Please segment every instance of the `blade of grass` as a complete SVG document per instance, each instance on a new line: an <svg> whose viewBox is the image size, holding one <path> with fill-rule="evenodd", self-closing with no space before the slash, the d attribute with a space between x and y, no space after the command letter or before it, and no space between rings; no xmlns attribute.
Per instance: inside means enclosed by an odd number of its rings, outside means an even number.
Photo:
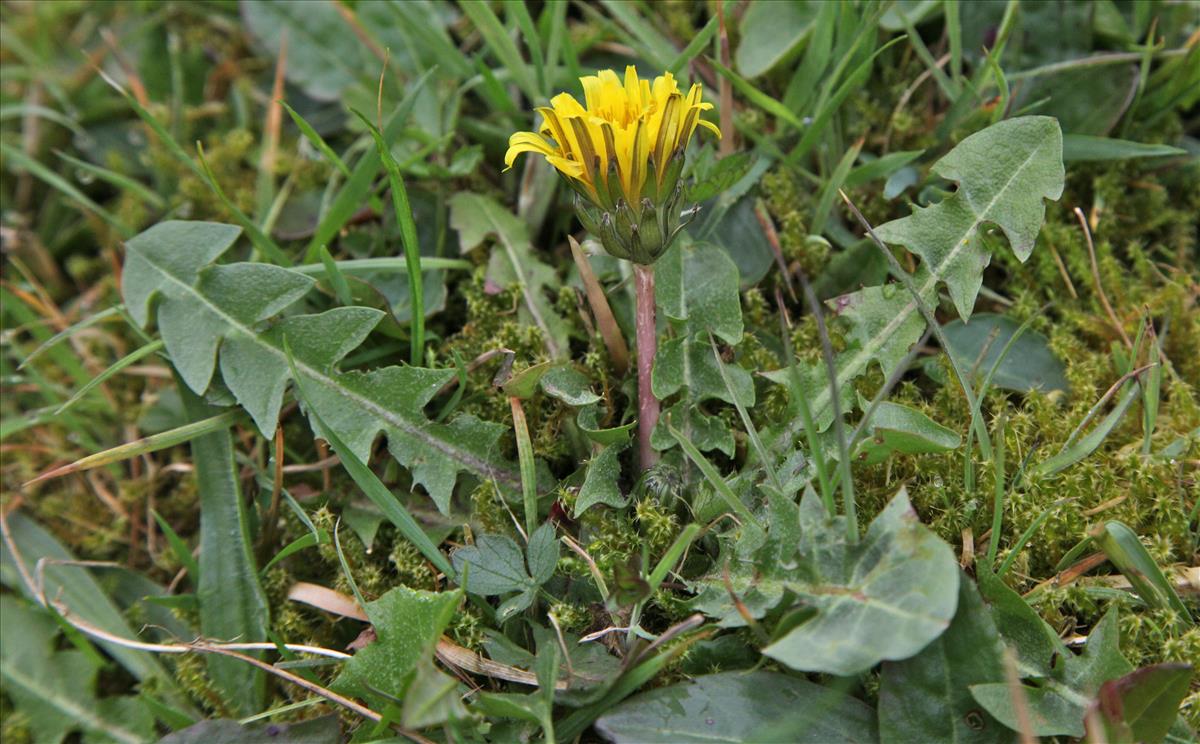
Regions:
<svg viewBox="0 0 1200 744"><path fill-rule="evenodd" d="M734 404L753 447L765 470L772 485L778 494L782 495L785 493L774 466L770 454L764 445L747 411L734 390L732 382L726 370L714 337L710 330L708 335L717 368L731 400Z"/></svg>
<svg viewBox="0 0 1200 744"><path fill-rule="evenodd" d="M79 159L61 151L55 150L55 155L75 167L121 190L128 191L155 209L164 209L167 202L158 194L137 180L114 171Z"/></svg>
<svg viewBox="0 0 1200 744"><path fill-rule="evenodd" d="M685 68L712 39L717 32L719 24L719 17L714 15L667 67L666 71L676 76L680 75Z"/></svg>
<svg viewBox="0 0 1200 744"><path fill-rule="evenodd" d="M0 152L8 162L9 167L14 165L27 171L74 203L95 214L106 222L125 238L132 237L134 231L115 215L102 207L61 176L34 159L26 155L23 151L4 142L0 142Z"/></svg>
<svg viewBox="0 0 1200 744"><path fill-rule="evenodd" d="M628 2L624 0L601 0L603 7L617 20L621 27L629 33L637 43L631 44L637 48L656 69L667 69L677 54L675 46L664 36L654 28L648 20L654 14L642 12L638 4Z"/></svg>
<svg viewBox="0 0 1200 744"><path fill-rule="evenodd" d="M17 369L21 370L52 347L76 333L120 314L121 306L108 308L84 319L55 334L42 343L21 361Z"/></svg>
<svg viewBox="0 0 1200 744"><path fill-rule="evenodd" d="M521 475L523 504L526 530L526 536L531 536L537 527L537 480L533 449L526 418L520 398L513 396L509 396Z"/></svg>
<svg viewBox="0 0 1200 744"><path fill-rule="evenodd" d="M200 541L197 589L201 631L206 638L257 642L265 640L269 624L267 599L258 578L245 508L233 455L233 439L227 428L218 428L190 441L200 503ZM211 656L205 658L213 683L221 690L229 706L244 716L262 710L265 695L266 678L262 672L227 658ZM177 385L187 413L194 421L209 420L212 409L178 378Z"/></svg>
<svg viewBox="0 0 1200 744"><path fill-rule="evenodd" d="M802 132L805 126L801 119L779 101L766 94L732 70L722 64L717 60L709 57L708 62L724 77L751 103Z"/></svg>
<svg viewBox="0 0 1200 744"><path fill-rule="evenodd" d="M319 257L324 270L323 274L328 280L334 291L335 295L340 303L345 306L351 306L355 304L349 285L343 273L325 246L320 246L319 251Z"/></svg>
<svg viewBox="0 0 1200 744"><path fill-rule="evenodd" d="M362 274L380 272L408 273L409 267L407 258L380 258L343 260L333 262L341 274ZM453 259L433 257L422 257L420 263L420 271L434 271L451 269L468 270L474 267L466 259ZM329 269L322 263L311 263L294 267L290 270L306 275L327 276ZM318 259L320 254L318 249Z"/></svg>
<svg viewBox="0 0 1200 744"><path fill-rule="evenodd" d="M1182 622L1190 621L1191 616L1187 607L1182 601L1153 558L1139 539L1136 533L1123 522L1111 520L1093 530L1090 534L1096 544L1129 581L1136 591L1150 606L1158 608L1170 608L1180 615Z"/></svg>
<svg viewBox="0 0 1200 744"><path fill-rule="evenodd" d="M369 148L356 164L350 176L340 190L314 232L305 250L304 265L318 263L318 248L329 243L361 207L371 191L374 179L383 164L377 148ZM394 142L403 129L421 91L435 70L431 69L407 87L407 93L383 128L383 137L386 142Z"/></svg>
<svg viewBox="0 0 1200 744"><path fill-rule="evenodd" d="M859 535L856 505L851 468L849 443L846 437L841 405L841 401L833 350L821 307L804 272L798 272L803 292L816 323L830 392L830 398L833 411L833 422L835 435L839 446L839 467L841 478L840 488L843 499L843 510L846 520L847 538L851 544L857 543Z"/></svg>
<svg viewBox="0 0 1200 744"><path fill-rule="evenodd" d="M792 394L801 415L801 420L812 461L817 472L818 484L822 501L830 518L836 517L836 509L828 466L824 453L817 439L818 433L798 366L784 309L785 307L781 291L776 289L776 301L781 329L781 338L792 388Z"/></svg>
<svg viewBox="0 0 1200 744"><path fill-rule="evenodd" d="M346 164L326 142L321 136L303 117L284 101L279 102L287 112L297 127L308 141L335 167L348 179L353 175Z"/></svg>
<svg viewBox="0 0 1200 744"><path fill-rule="evenodd" d="M857 67L829 99L821 103L798 144L787 154L785 163L795 165L811 150L825 130L834 114L849 95L864 84L870 74L874 60L884 51L905 38L901 35L880 47L866 60Z"/></svg>
<svg viewBox="0 0 1200 744"><path fill-rule="evenodd" d="M205 181L236 222L244 228L258 254L281 266L290 267L292 262L279 246L264 233L257 224L228 198L212 171L207 161L202 143L197 141L196 145L198 157Z"/></svg>
<svg viewBox="0 0 1200 744"><path fill-rule="evenodd" d="M994 493L992 523L986 565L989 571L994 570L995 562L1001 535L1004 502L1006 494L1005 449L1005 444L1007 421L1007 412L1002 410L997 420L996 425L998 436L994 441L993 453Z"/></svg>
<svg viewBox="0 0 1200 744"><path fill-rule="evenodd" d="M160 339L143 346L130 353L110 366L83 386L54 412L55 417L60 415L86 396L89 392L126 368L146 357L157 352L163 348L164 342Z"/></svg>
<svg viewBox="0 0 1200 744"><path fill-rule="evenodd" d="M339 458L342 465L362 491L393 524L404 538L408 540L440 571L449 578L456 575L449 561L437 548L411 515L382 482L321 419L310 406L308 409L319 427L320 437L327 440ZM303 379L294 368L294 360L285 337L284 344L290 363L293 367L293 378L296 382L299 397L306 402Z"/></svg>
<svg viewBox="0 0 1200 744"><path fill-rule="evenodd" d="M401 234L407 269L412 307L411 320L410 363L414 366L423 366L424 350L424 332L425 310L421 269L420 247L413 215L406 188L399 168L382 133L360 112L354 111L375 139L378 154L388 175L396 218Z"/></svg>
<svg viewBox="0 0 1200 744"><path fill-rule="evenodd" d="M678 443L688 457L698 468L710 483L718 496L740 518L761 530L764 528L762 524L742 501L732 491L729 486L719 473L685 434L674 428L667 416L664 420L668 431Z"/></svg>
<svg viewBox="0 0 1200 744"><path fill-rule="evenodd" d="M811 233L817 235L822 234L832 209L834 200L838 191L846 180L857 158L865 140L859 138L845 153L822 187L817 204L814 210L811 222Z"/></svg>
<svg viewBox="0 0 1200 744"><path fill-rule="evenodd" d="M181 566L186 569L194 584L198 584L200 577L200 567L195 557L182 539L165 519L155 510L151 510L151 514L166 537L174 555Z"/></svg>
<svg viewBox="0 0 1200 744"><path fill-rule="evenodd" d="M489 5L481 0L464 0L459 6L483 39L487 47L504 67L521 90L532 101L537 100L539 88L532 73L506 29Z"/></svg>
<svg viewBox="0 0 1200 744"><path fill-rule="evenodd" d="M85 457L68 464L43 473L26 483L22 487L28 487L37 483L55 478L104 466L181 444L205 435L227 429L245 418L245 414L239 409L235 409L130 442Z"/></svg>
<svg viewBox="0 0 1200 744"><path fill-rule="evenodd" d="M534 67L534 72L537 92L543 96L548 93L546 70L546 61L543 51L539 34L532 18L524 2L510 2L505 4L506 12L514 16L518 27L528 48Z"/></svg>

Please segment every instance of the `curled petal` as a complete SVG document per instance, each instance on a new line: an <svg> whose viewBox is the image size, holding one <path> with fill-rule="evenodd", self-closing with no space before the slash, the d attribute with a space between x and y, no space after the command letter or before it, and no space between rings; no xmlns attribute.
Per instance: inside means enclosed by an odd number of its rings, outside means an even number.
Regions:
<svg viewBox="0 0 1200 744"><path fill-rule="evenodd" d="M532 132L517 132L510 137L508 150L505 155L506 170L511 168L517 156L526 152L536 152L548 157L557 154L557 150L548 143L540 136Z"/></svg>

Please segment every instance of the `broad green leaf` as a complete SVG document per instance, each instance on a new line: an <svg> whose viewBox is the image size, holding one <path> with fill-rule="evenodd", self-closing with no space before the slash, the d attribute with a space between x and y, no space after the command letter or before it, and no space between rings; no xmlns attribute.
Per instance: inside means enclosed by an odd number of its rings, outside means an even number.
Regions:
<svg viewBox="0 0 1200 744"><path fill-rule="evenodd" d="M586 375L571 366L561 365L549 370L540 380L540 385L545 393L573 407L579 407L599 402L601 398L592 390L591 382Z"/></svg>
<svg viewBox="0 0 1200 744"><path fill-rule="evenodd" d="M0 541L0 577L9 589L20 592L32 601L38 599L22 579L22 575L36 582L39 575L46 596L64 604L73 615L120 638L137 638L136 633L110 597L106 595L89 570L78 566L64 565L76 560L49 532L18 510L7 516L10 535L20 557L20 566L9 548L7 540ZM154 654L98 640L97 644L140 681L151 682L173 698L177 691L173 678L168 674ZM39 574L38 561L45 561Z"/></svg>
<svg viewBox="0 0 1200 744"><path fill-rule="evenodd" d="M321 717L293 723L250 724L244 725L235 720L223 719L206 720L171 734L159 740L158 744L259 744L266 740L285 741L291 744L337 744L342 741L337 715L326 715Z"/></svg>
<svg viewBox="0 0 1200 744"><path fill-rule="evenodd" d="M975 365L975 374L981 381L995 367L991 382L993 386L1019 392L1027 392L1037 389L1047 392L1068 390L1064 364L1050 351L1048 338L1036 331L1026 330L1013 343L1006 355L996 366L1002 352L1021 324L1006 316L987 313L979 313L966 322L957 319L943 325L942 329L950 345L949 351L966 366Z"/></svg>
<svg viewBox="0 0 1200 744"><path fill-rule="evenodd" d="M268 603L258 577L234 455L232 436L227 428L196 437L190 444L200 502L199 574L197 588L201 632L207 638L223 641L266 642L269 623ZM266 680L262 671L237 659L211 654L204 657L212 680L227 698L231 707L246 716L262 709ZM216 411L180 383L180 390L188 415L197 421L211 415Z"/></svg>
<svg viewBox="0 0 1200 744"><path fill-rule="evenodd" d="M1 595L0 600L0 623L3 627L5 640L0 646L0 676L3 680L5 692L26 716L36 744L58 744L71 732L80 731L103 740L131 744L139 744L153 737L154 720L145 705L134 697L114 696L101 699L96 698L96 682L99 669L94 660L78 649L55 651L58 627L50 614L24 604L11 595Z"/></svg>
<svg viewBox="0 0 1200 744"><path fill-rule="evenodd" d="M654 266L657 303L663 314L671 320L680 322L689 335L709 330L728 344L735 345L741 342L743 330L738 284L739 276L737 267L721 249L709 243L677 241Z"/></svg>
<svg viewBox="0 0 1200 744"><path fill-rule="evenodd" d="M875 228L878 238L906 246L924 259L913 280L917 293L927 305L935 305L937 285L946 283L962 319L969 318L990 256L980 230L987 223L998 224L1008 236L1011 247L1022 261L1029 255L1045 214L1043 198L1058 199L1064 186L1064 171L1061 160L1061 133L1054 119L1034 116L1006 120L971 135L935 164L932 172L959 184L957 191L943 201ZM888 284L839 297L829 303L848 325L849 349L838 355L835 364L838 388L842 392L874 362L879 362L885 376L890 375L925 328L916 300L900 286ZM830 385L820 386L811 393L810 405L814 421L822 431L832 422ZM776 441L790 442L803 426L798 420L777 431Z"/></svg>
<svg viewBox="0 0 1200 744"><path fill-rule="evenodd" d="M957 432L940 425L918 410L884 400L877 405L869 423L871 436L863 441L857 449L856 461L865 464L880 462L893 452L915 454L952 451L961 444L961 437Z"/></svg>
<svg viewBox="0 0 1200 744"><path fill-rule="evenodd" d="M748 6L740 24L741 38L736 51L735 60L739 72L747 78L754 78L767 72L783 62L797 51L808 35L820 4L807 2L782 2L778 3L753 3Z"/></svg>
<svg viewBox="0 0 1200 744"><path fill-rule="evenodd" d="M731 378L732 394L725 384L711 346L705 341L680 337L661 344L656 357L652 375L652 386L654 394L662 400L686 388L690 399L696 402L713 399L733 403L735 399L743 405L749 407L754 405L755 395L753 381L748 371L739 366L726 364L726 371Z"/></svg>
<svg viewBox="0 0 1200 744"><path fill-rule="evenodd" d="M628 497L621 492L619 485L621 470L618 455L626 447L622 444L612 444L605 447L588 462L584 480L576 499L572 515L576 520L588 509L597 504L603 504L615 508L627 506Z"/></svg>
<svg viewBox="0 0 1200 744"><path fill-rule="evenodd" d="M460 548L452 556L452 562L459 577L466 575L466 589L474 594L489 596L524 590L534 585L526 569L525 561L520 548L512 539L504 535L478 535L474 544Z"/></svg>
<svg viewBox="0 0 1200 744"><path fill-rule="evenodd" d="M385 367L366 372L339 373L337 363L364 340L381 317L380 311L358 307L335 308L320 314L291 316L263 329L264 322L306 292L313 280L297 272L261 264L205 265L227 250L237 235L236 227L218 224L169 221L158 224L129 241L122 287L127 306L139 324L149 322L151 297L161 293L157 323L173 362L190 388L200 394L209 386L219 347L222 378L240 404L246 408L265 437L273 436L285 390L292 374L282 343L287 337L313 411L364 462L378 433L387 435L389 450L446 513L458 472L466 470L507 488L520 488L520 477L515 468L499 456L497 442L505 427L462 415L445 424L429 422L422 409L456 373L415 367ZM322 427L313 422L314 431L320 436Z"/></svg>
<svg viewBox="0 0 1200 744"><path fill-rule="evenodd" d="M1156 743L1164 740L1177 718L1180 704L1188 694L1194 670L1192 666L1180 663L1164 663L1138 669L1118 679L1102 684L1095 706L1102 718L1102 722L1108 730L1126 734L1130 741ZM1109 735L1108 741L1117 741L1116 737Z"/></svg>
<svg viewBox="0 0 1200 744"><path fill-rule="evenodd" d="M763 653L797 670L844 675L858 674L885 660L903 660L915 654L944 632L953 618L958 600L958 568L952 549L919 521L903 488L871 524L861 542L852 546L845 542L844 516L830 520L820 500L807 492L801 504L801 523L800 571L784 583L807 606L816 610L816 615L764 649ZM854 634L846 634L849 626L858 629Z"/></svg>
<svg viewBox="0 0 1200 744"><path fill-rule="evenodd" d="M1084 714L1103 683L1127 674L1132 668L1120 653L1116 611L1110 610L1092 629L1082 654L1076 655L1065 647L1051 628L1014 592L997 579L985 574L980 581L980 589L989 604L997 629L1017 654L1019 676L1034 683L1021 685L1035 736L1084 736ZM1000 722L1014 730L1020 730L1020 719L1012 700L1012 691L1006 682L973 684L969 688L974 699Z"/></svg>
<svg viewBox="0 0 1200 744"><path fill-rule="evenodd" d="M995 744L1015 741L1017 735L980 710L968 688L972 684L1004 682L1003 644L972 580L960 575L958 607L950 628L917 655L905 660L883 663L879 699L880 740L884 744L899 744L924 740L965 744Z"/></svg>
<svg viewBox="0 0 1200 744"><path fill-rule="evenodd" d="M556 568L559 556L559 545L554 524L548 521L535 530L529 538L527 549L527 562L529 573L537 585L543 584L551 578Z"/></svg>
<svg viewBox="0 0 1200 744"><path fill-rule="evenodd" d="M348 660L332 686L336 691L362 698L376 697L374 691L396 698L404 698L421 662L431 660L438 641L462 599L462 590L439 593L415 590L400 586L389 591L377 600L366 604L364 609L375 631L376 639Z"/></svg>
<svg viewBox="0 0 1200 744"><path fill-rule="evenodd" d="M1063 162L1100 161L1118 160L1151 157L1186 155L1186 150L1168 145L1143 143L1125 140L1079 134L1065 134L1063 144Z"/></svg>
<svg viewBox="0 0 1200 744"><path fill-rule="evenodd" d="M240 5L242 16L249 30L273 56L278 56L284 35L287 43L287 62L285 73L288 80L302 89L312 98L321 101L337 101L349 87L359 83L368 84L378 71L379 62L354 34L351 28L341 16L332 0L320 0L299 4L278 0L244 0Z"/></svg>
<svg viewBox="0 0 1200 744"><path fill-rule="evenodd" d="M1056 121L1050 117L1033 116L1005 120L969 136L933 166L932 173L960 184L955 194L938 203L875 228L877 236L886 242L904 245L921 258L927 276L921 285L922 295L944 282L962 319L969 319L990 255L979 229L989 222L1002 228L1019 260L1024 261L1031 252L1044 217L1044 199L1057 200L1062 194L1065 174L1062 162L1062 134Z"/></svg>
<svg viewBox="0 0 1200 744"><path fill-rule="evenodd" d="M939 0L899 0L887 9L880 18L879 23L880 27L888 31L895 32L903 31L906 26L905 21L915 25L926 19L940 5Z"/></svg>
<svg viewBox="0 0 1200 744"><path fill-rule="evenodd" d="M600 408L594 404L580 408L576 418L576 424L589 440L602 445L624 444L629 441L630 434L637 424L636 420L616 426L604 428L600 422Z"/></svg>
<svg viewBox="0 0 1200 744"><path fill-rule="evenodd" d="M725 421L701 410L698 405L708 400L721 400L732 404L735 399L748 409L755 404L755 389L750 373L738 365L725 365L732 385L726 386L709 341L681 335L660 345L652 373L652 390L657 397L664 400L684 390L682 397L665 412L654 432L652 442L657 449L665 450L675 446L676 442L665 430L668 421L702 451L719 450L732 456L733 436Z"/></svg>
<svg viewBox="0 0 1200 744"><path fill-rule="evenodd" d="M628 699L603 715L596 721L596 728L611 741L620 744L743 742L756 741L785 741L804 744L862 743L876 740L873 711L864 703L839 691L775 672L756 671L747 673L731 672L701 676L685 682L644 692Z"/></svg>
<svg viewBox="0 0 1200 744"><path fill-rule="evenodd" d="M418 661L415 675L403 700L401 716L401 725L414 730L438 725L465 717L466 710L460 699L459 680L438 668L431 658L425 657Z"/></svg>
<svg viewBox="0 0 1200 744"><path fill-rule="evenodd" d="M497 242L491 253L487 274L488 278L500 286L517 285L521 291L523 312L543 332L543 340L551 357L558 358L567 352L567 324L555 313L552 302L546 294L547 287L557 289L558 281L555 270L535 257L525 223L489 196L460 191L450 199L450 224L459 234L461 249L464 253L480 245L490 236Z"/></svg>

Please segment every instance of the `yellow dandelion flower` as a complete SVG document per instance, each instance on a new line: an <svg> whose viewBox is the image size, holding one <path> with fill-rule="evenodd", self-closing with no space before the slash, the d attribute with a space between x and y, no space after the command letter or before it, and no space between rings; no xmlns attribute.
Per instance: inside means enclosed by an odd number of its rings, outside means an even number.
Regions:
<svg viewBox="0 0 1200 744"><path fill-rule="evenodd" d="M696 83L684 96L670 72L651 80L640 79L634 66L627 66L623 83L614 70L601 70L598 75L581 77L585 105L567 92L553 97L550 106L536 109L543 119L538 131L513 133L505 158L506 168L511 168L518 155L529 152L540 154L593 203L611 210L622 200L636 208L645 196L657 201L668 198L682 163L675 156L685 148L697 127L705 127L720 137L719 129L699 115L713 106L702 101L702 87Z"/></svg>

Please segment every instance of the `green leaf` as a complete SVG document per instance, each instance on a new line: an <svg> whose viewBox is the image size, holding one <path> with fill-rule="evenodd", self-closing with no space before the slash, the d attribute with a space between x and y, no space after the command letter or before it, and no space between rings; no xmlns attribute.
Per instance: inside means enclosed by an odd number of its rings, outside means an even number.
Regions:
<svg viewBox="0 0 1200 744"><path fill-rule="evenodd" d="M368 84L378 70L379 62L353 33L332 2L315 2L299 5L281 0L255 0L240 3L241 13L247 27L273 57L278 57L283 36L287 37L287 64L285 70L287 80L301 88L310 97L319 101L336 101L350 87L358 83Z"/></svg>
<svg viewBox="0 0 1200 744"><path fill-rule="evenodd" d="M462 600L462 590L440 593L414 590L399 586L389 591L377 600L366 604L364 609L375 631L376 640L357 652L346 664L332 686L336 691L362 698L378 698L374 691L395 698L405 698L421 662L431 660L438 641Z"/></svg>
<svg viewBox="0 0 1200 744"><path fill-rule="evenodd" d="M657 398L664 399L686 389L682 398L667 411L656 428L652 440L655 447L664 451L676 445L674 439L668 435L665 428L668 420L701 451L719 450L732 457L733 436L725 422L700 410L698 404L714 399L732 403L736 400L748 408L754 405L756 396L753 381L748 371L737 365L726 365L725 370L730 379L730 386L726 386L709 342L697 338L679 337L660 345L652 373L652 389Z"/></svg>
<svg viewBox="0 0 1200 744"><path fill-rule="evenodd" d="M0 676L3 680L5 692L28 719L36 744L57 744L71 732L82 731L108 741L135 744L151 740L154 730L153 718L143 703L131 697L96 698L96 681L99 668L84 652L76 649L55 651L58 626L48 613L25 605L11 595L0 595L0 622L4 629L5 641L0 646Z"/></svg>
<svg viewBox="0 0 1200 744"><path fill-rule="evenodd" d="M820 3L785 2L781 3L753 3L747 8L740 25L741 38L736 51L735 59L738 70L748 78L754 78L767 72L794 55L809 34Z"/></svg>
<svg viewBox="0 0 1200 744"><path fill-rule="evenodd" d="M602 398L593 392L590 379L572 366L562 365L550 369L541 377L540 382L541 387L546 394L574 407L580 407L599 402Z"/></svg>
<svg viewBox="0 0 1200 744"><path fill-rule="evenodd" d="M933 166L931 173L959 184L958 192L938 203L915 211L912 215L878 226L875 233L883 241L904 245L923 259L926 277L922 283L922 295L945 282L961 318L969 319L982 281L982 272L991 259L979 229L986 223L997 224L1004 232L1015 255L1022 261L1028 259L1044 217L1044 199L1057 200L1062 194L1065 174L1062 162L1062 134L1056 121L1048 117L1033 116L1005 120L969 136Z"/></svg>
<svg viewBox="0 0 1200 744"><path fill-rule="evenodd" d="M527 572L524 558L520 548L512 539L504 535L478 535L474 544L460 548L453 553L452 562L457 576L461 577L466 574L466 589L473 594L490 596L525 590L535 585Z"/></svg>
<svg viewBox="0 0 1200 744"><path fill-rule="evenodd" d="M597 504L602 504L615 508L622 508L628 504L628 497L621 492L619 485L621 470L618 455L625 448L624 444L612 444L605 447L588 462L584 480L576 499L572 517L577 520L587 509Z"/></svg>
<svg viewBox="0 0 1200 744"><path fill-rule="evenodd" d="M603 428L600 422L600 411L598 406L590 405L580 409L576 419L576 424L588 439L598 444L605 445L623 444L629 441L630 434L637 424L636 420L615 427Z"/></svg>
<svg viewBox="0 0 1200 744"><path fill-rule="evenodd" d="M458 473L466 470L507 488L519 488L521 478L511 464L498 457L497 442L505 428L464 414L445 424L429 422L422 409L456 373L415 367L385 367L366 372L339 373L337 363L364 340L381 317L380 311L358 307L335 308L320 314L291 316L260 330L265 321L307 291L313 280L297 272L262 264L233 264L202 267L228 249L237 235L237 228L220 224L170 221L158 224L129 241L122 287L127 306L139 324L149 321L151 297L162 294L157 320L167 349L188 386L199 394L209 386L219 347L222 378L240 404L246 408L265 437L273 436L287 383L293 376L282 342L287 337L307 393L309 409L324 425L311 421L318 437L328 425L360 461L366 461L378 432L386 433L390 453L413 473L414 482L423 486L445 514Z"/></svg>
<svg viewBox="0 0 1200 744"><path fill-rule="evenodd" d="M917 294L926 304L935 305L937 285L946 283L962 318L969 318L990 254L979 229L986 223L997 223L1007 234L1012 247L1022 261L1028 256L1044 217L1043 197L1058 199L1064 185L1064 172L1061 161L1061 133L1055 120L1045 117L1021 117L1000 122L968 137L933 166L933 173L959 183L958 191L941 202L874 229L881 240L905 245L925 259L913 279ZM839 297L829 303L848 325L849 349L837 356L835 364L838 389L843 392L876 361L886 376L891 374L926 326L914 297L891 283ZM832 421L831 390L826 383L811 393L810 407L815 424L823 431ZM778 431L776 441L790 442L803 426L796 420Z"/></svg>
<svg viewBox="0 0 1200 744"><path fill-rule="evenodd" d="M566 353L567 324L554 311L553 304L546 296L546 288L557 288L558 280L554 269L535 258L526 226L522 221L490 197L462 191L449 200L451 226L459 232L461 250L465 253L480 245L490 236L497 242L488 262L487 277L500 286L518 285L522 296L522 311L542 331L544 343L551 357L558 358Z"/></svg>
<svg viewBox="0 0 1200 744"><path fill-rule="evenodd" d="M871 437L863 441L858 448L856 461L865 465L880 462L894 452L914 454L952 451L960 446L961 438L958 433L935 422L923 413L914 409L886 401L877 404L869 423Z"/></svg>
<svg viewBox="0 0 1200 744"><path fill-rule="evenodd" d="M743 331L738 284L739 276L737 267L721 249L709 243L677 241L654 266L658 306L667 317L682 324L688 335L710 331L727 343L733 345L740 343Z"/></svg>
<svg viewBox="0 0 1200 744"><path fill-rule="evenodd" d="M844 516L831 520L819 500L810 491L801 502L801 529L804 536L800 549L801 574L784 582L809 607L817 614L763 650L764 654L798 670L844 675L858 674L885 660L902 660L914 655L949 627L958 601L958 566L950 547L919 522L903 488L871 524L862 542L852 545L845 542ZM848 636L847 627L856 628L857 632Z"/></svg>
<svg viewBox="0 0 1200 744"><path fill-rule="evenodd" d="M527 549L527 561L529 572L534 582L539 586L545 583L552 577L558 562L560 550L554 525L548 521L540 526L530 537Z"/></svg>
<svg viewBox="0 0 1200 744"><path fill-rule="evenodd" d="M975 365L975 375L980 381L995 367L991 382L993 386L1019 392L1027 392L1037 389L1047 392L1068 390L1064 364L1050 351L1048 339L1040 333L1026 329L1013 343L1005 357L996 364L1006 346L1022 324L1006 316L980 312L967 322L957 319L943 325L942 329L950 345L949 351L966 366Z"/></svg>
<svg viewBox="0 0 1200 744"><path fill-rule="evenodd" d="M1131 666L1120 653L1116 611L1112 609L1093 627L1082 654L1077 656L1065 647L1051 628L1014 592L997 579L984 573L980 580L980 589L990 604L993 618L1000 633L1017 653L1019 674L1024 679L1031 679L1035 684L1021 684L1034 736L1084 736L1084 712L1104 682L1120 677L1131 671ZM1012 691L1006 682L971 684L971 694L992 716L1013 730L1021 730L1020 718L1012 701Z"/></svg>
<svg viewBox="0 0 1200 744"><path fill-rule="evenodd" d="M1151 157L1186 155L1187 151L1183 149L1166 145L1142 143L1125 140L1079 134L1065 134L1063 142L1063 162L1100 161L1118 160Z"/></svg>
<svg viewBox="0 0 1200 744"><path fill-rule="evenodd" d="M1111 520L1092 532L1091 536L1097 546L1129 581L1139 596L1150 606L1161 609L1169 608L1185 619L1191 619L1189 611L1154 559L1133 530L1121 521Z"/></svg>
<svg viewBox="0 0 1200 744"><path fill-rule="evenodd" d="M798 744L826 744L875 741L876 737L873 711L866 704L839 691L775 672L757 671L748 673L731 672L701 676L685 682L655 689L632 697L608 711L596 721L596 728L611 741L619 744L743 742L754 741L786 741Z"/></svg>
<svg viewBox="0 0 1200 744"><path fill-rule="evenodd" d="M159 740L158 744L259 744L265 740L285 741L291 744L336 744L342 740L337 715L326 715L316 718L294 723L275 723L264 725L243 725L236 720L220 719L202 721L182 730L173 733Z"/></svg>
<svg viewBox="0 0 1200 744"><path fill-rule="evenodd" d="M883 663L879 699L880 742L898 744L925 740L971 744L990 744L1015 741L1016 735L987 714L980 711L968 688L972 684L1004 682L1003 649L997 630L972 581L960 575L958 604L954 620L946 631L917 655L905 660Z"/></svg>
<svg viewBox="0 0 1200 744"><path fill-rule="evenodd" d="M206 638L250 642L266 641L269 622L269 611L266 597L258 578L234 457L232 437L227 428L196 437L190 444L200 502L199 574L197 588L201 631ZM262 671L237 659L211 654L205 657L211 678L235 710L247 715L261 711L264 699L266 679ZM201 420L215 411L180 383L185 408L192 420Z"/></svg>
<svg viewBox="0 0 1200 744"><path fill-rule="evenodd" d="M732 391L725 385L718 362L709 344L700 340L681 337L672 339L661 345L656 356L652 376L652 389L657 398L664 399L686 388L691 399L696 402L712 399L718 399L730 403L737 401L746 407L754 406L755 392L752 378L744 368L727 364L726 371L730 378Z"/></svg>
<svg viewBox="0 0 1200 744"><path fill-rule="evenodd" d="M14 511L7 518L11 539L20 558L19 565L6 540L0 541L0 577L8 588L22 593L31 600L38 600L22 578L39 576L46 596L64 604L73 615L109 633L122 638L133 638L137 635L119 609L101 588L88 569L68 564L76 560L50 533L20 511ZM154 654L98 640L99 646L140 681L152 682L160 690L175 698L177 691L173 678L168 674ZM38 563L44 561L39 573Z"/></svg>
<svg viewBox="0 0 1200 744"><path fill-rule="evenodd" d="M1106 682L1100 689L1096 706L1108 728L1128 733L1130 740L1155 744L1164 740L1178 716L1179 705L1188 694L1193 672L1193 666L1180 663L1164 663L1138 669L1118 679ZM1116 738L1110 736L1109 742Z"/></svg>

